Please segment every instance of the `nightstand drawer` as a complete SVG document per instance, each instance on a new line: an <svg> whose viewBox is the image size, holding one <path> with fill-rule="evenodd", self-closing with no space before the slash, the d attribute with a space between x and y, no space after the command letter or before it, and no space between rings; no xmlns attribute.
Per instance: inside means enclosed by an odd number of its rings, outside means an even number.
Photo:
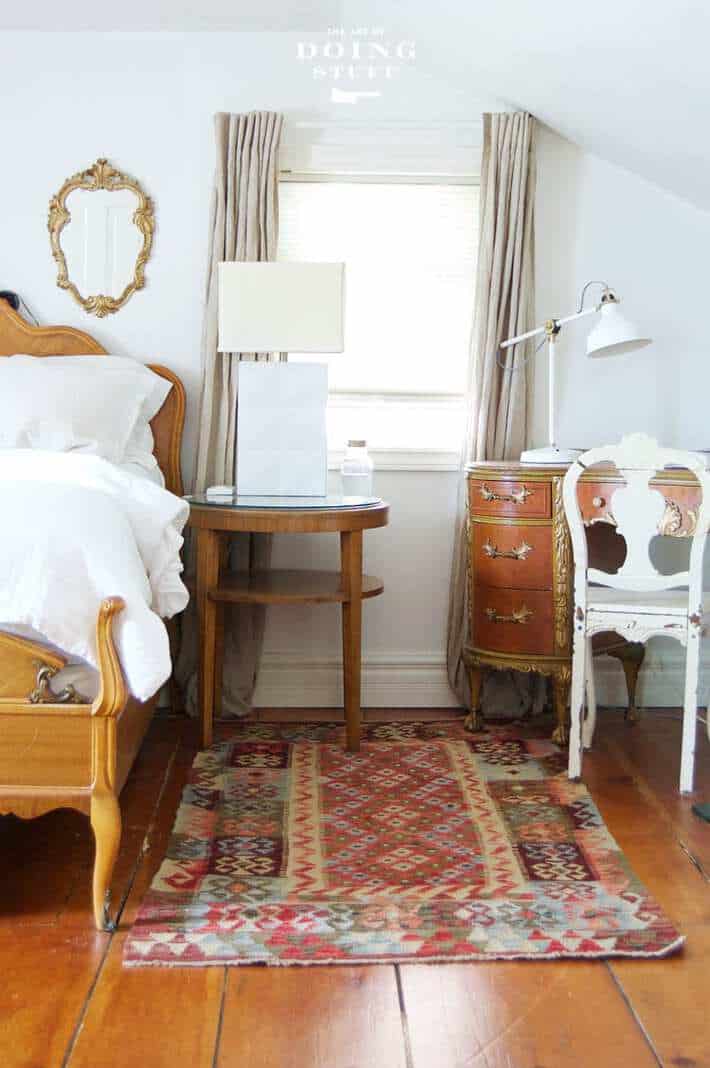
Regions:
<svg viewBox="0 0 710 1068"><path fill-rule="evenodd" d="M551 527L517 524L497 524L472 521L470 531L470 546L473 583L488 587L501 587L527 589L552 589L552 546Z"/></svg>
<svg viewBox="0 0 710 1068"><path fill-rule="evenodd" d="M470 513L474 515L486 515L522 518L549 518L551 514L550 486L548 482L508 480L482 480L471 477L468 481L469 505Z"/></svg>
<svg viewBox="0 0 710 1068"><path fill-rule="evenodd" d="M613 516L611 505L611 499L614 492L618 489L623 488L623 484L617 482L605 483L599 482L591 484L580 482L577 489L577 495L583 519L586 524L602 521L610 521Z"/></svg>
<svg viewBox="0 0 710 1068"><path fill-rule="evenodd" d="M494 589L477 585L473 592L473 644L475 648L507 653L552 655L554 651L553 622L553 602L551 591Z"/></svg>

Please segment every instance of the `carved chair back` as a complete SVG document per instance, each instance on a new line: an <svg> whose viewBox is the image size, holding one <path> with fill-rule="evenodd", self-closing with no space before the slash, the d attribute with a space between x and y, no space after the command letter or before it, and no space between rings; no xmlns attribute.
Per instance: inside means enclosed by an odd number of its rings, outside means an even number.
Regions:
<svg viewBox="0 0 710 1068"><path fill-rule="evenodd" d="M699 611L702 600L702 573L703 555L707 536L710 500L710 474L706 469L706 459L699 454L660 447L656 440L644 434L637 433L625 436L618 445L595 448L583 454L568 470L563 480L563 502L572 542L575 571L575 605L586 611L586 592L588 583L631 592L652 592L688 587L689 612ZM691 546L688 570L662 575L651 561L650 549L653 538L657 535L666 504L662 493L650 485L651 479L660 471L670 466L690 470L701 485L702 498ZM612 573L588 567L586 535L577 495L577 484L584 470L598 464L612 464L621 474L626 482L614 491L610 507L616 523L616 529L626 542L626 557L618 572Z"/></svg>

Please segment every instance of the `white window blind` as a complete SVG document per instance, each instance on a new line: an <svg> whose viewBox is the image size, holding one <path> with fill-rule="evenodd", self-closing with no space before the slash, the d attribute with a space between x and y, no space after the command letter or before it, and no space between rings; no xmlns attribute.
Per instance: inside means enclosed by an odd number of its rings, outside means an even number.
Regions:
<svg viewBox="0 0 710 1068"><path fill-rule="evenodd" d="M401 448L421 442L425 448L459 448L462 420L460 399L465 389L475 282L478 224L478 187L474 184L406 181L332 181L289 180L280 184L279 260L345 261L346 271L345 352L328 359L331 397L330 427L334 446L349 436L365 436L377 448ZM418 409L429 404L429 416L423 420Z"/></svg>

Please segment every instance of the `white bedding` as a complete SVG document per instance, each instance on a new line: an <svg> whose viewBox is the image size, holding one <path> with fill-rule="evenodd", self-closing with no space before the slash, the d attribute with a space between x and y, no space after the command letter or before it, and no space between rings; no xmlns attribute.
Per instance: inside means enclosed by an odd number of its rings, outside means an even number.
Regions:
<svg viewBox="0 0 710 1068"><path fill-rule="evenodd" d="M100 602L107 596L122 596L127 608L117 617L115 631L119 655L130 691L139 699L148 700L169 677L171 669L167 632L162 620L184 609L189 596L180 578L182 567L179 555L189 505L154 483L150 478L92 455L16 448L0 452L0 495L3 517L0 527L0 629L39 634L72 657L97 668L95 629Z"/></svg>

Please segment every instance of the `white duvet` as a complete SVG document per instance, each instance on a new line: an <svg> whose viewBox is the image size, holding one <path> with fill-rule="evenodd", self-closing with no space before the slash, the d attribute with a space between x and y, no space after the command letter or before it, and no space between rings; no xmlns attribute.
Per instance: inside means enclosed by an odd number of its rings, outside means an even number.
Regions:
<svg viewBox="0 0 710 1068"><path fill-rule="evenodd" d="M152 696L170 675L171 665L167 632L163 620L184 609L189 597L180 577L182 533L189 511L187 503L150 481L98 457L86 454L24 449L0 449L0 630L20 624L33 628L65 652L97 666L95 631L100 601L109 596L121 596L127 605L116 618L114 630L119 654L130 692L143 701Z"/></svg>

